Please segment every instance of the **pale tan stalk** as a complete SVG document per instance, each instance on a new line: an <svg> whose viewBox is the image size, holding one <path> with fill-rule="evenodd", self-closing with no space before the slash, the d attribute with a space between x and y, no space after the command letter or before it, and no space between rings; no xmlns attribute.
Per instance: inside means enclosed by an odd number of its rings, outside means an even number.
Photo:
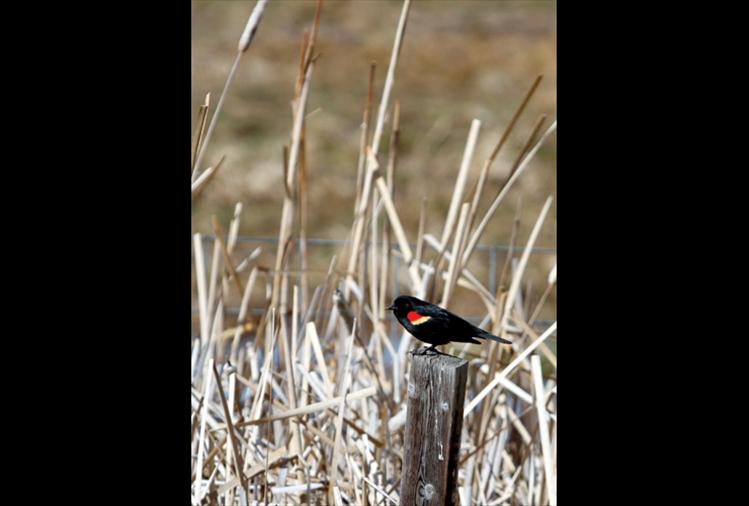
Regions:
<svg viewBox="0 0 749 506"><path fill-rule="evenodd" d="M200 150L193 166L193 173L192 180L195 181L207 147L211 139L218 117L223 105L229 87L233 80L243 54L247 51L254 37L265 7L267 0L259 0L253 9L243 32L238 43L238 50L217 105L210 122L208 129L202 142Z"/></svg>
<svg viewBox="0 0 749 506"><path fill-rule="evenodd" d="M478 119L474 119L471 124L458 175L453 191L447 217L443 229L442 237L440 241L440 249L444 249L448 242L453 232L456 218L463 194L464 189L473 156L478 135L480 129L481 123Z"/></svg>
<svg viewBox="0 0 749 506"><path fill-rule="evenodd" d="M470 258L489 221L504 198L514 183L525 170L537 152L546 140L556 129L557 122L554 121L529 152L525 156L522 161L494 200L482 219L472 234L463 254L463 265L465 266Z"/></svg>

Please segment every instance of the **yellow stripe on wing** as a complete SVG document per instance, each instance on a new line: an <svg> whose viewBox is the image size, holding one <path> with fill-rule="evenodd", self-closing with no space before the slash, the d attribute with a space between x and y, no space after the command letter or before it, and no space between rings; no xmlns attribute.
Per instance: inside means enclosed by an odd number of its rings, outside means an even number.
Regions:
<svg viewBox="0 0 749 506"><path fill-rule="evenodd" d="M411 322L414 325L418 325L423 323L431 319L431 317L429 316L422 316L422 317L415 320Z"/></svg>

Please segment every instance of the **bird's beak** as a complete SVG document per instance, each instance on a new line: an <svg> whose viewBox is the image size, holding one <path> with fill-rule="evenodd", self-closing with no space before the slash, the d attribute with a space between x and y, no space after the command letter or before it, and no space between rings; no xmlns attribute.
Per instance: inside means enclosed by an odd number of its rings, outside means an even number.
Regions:
<svg viewBox="0 0 749 506"><path fill-rule="evenodd" d="M385 309L391 311L395 309L396 308L392 305L389 306Z"/></svg>

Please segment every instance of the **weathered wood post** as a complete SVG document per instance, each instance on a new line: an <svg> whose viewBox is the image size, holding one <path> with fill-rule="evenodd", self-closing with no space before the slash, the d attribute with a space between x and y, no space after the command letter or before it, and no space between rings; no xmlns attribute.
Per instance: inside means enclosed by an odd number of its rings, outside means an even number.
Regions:
<svg viewBox="0 0 749 506"><path fill-rule="evenodd" d="M457 481L458 458L462 425L468 361L447 355L427 354L412 356L411 372L408 386L407 413L400 495L400 505L459 505Z"/></svg>

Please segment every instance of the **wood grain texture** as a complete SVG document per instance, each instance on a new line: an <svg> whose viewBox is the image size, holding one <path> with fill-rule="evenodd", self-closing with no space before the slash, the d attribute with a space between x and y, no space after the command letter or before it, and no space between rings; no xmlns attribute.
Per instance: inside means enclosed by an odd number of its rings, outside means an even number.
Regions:
<svg viewBox="0 0 749 506"><path fill-rule="evenodd" d="M468 362L451 356L431 354L413 356L408 391L403 465L401 479L400 505L459 505L457 481L458 455L460 447L464 403L468 366Z"/></svg>

